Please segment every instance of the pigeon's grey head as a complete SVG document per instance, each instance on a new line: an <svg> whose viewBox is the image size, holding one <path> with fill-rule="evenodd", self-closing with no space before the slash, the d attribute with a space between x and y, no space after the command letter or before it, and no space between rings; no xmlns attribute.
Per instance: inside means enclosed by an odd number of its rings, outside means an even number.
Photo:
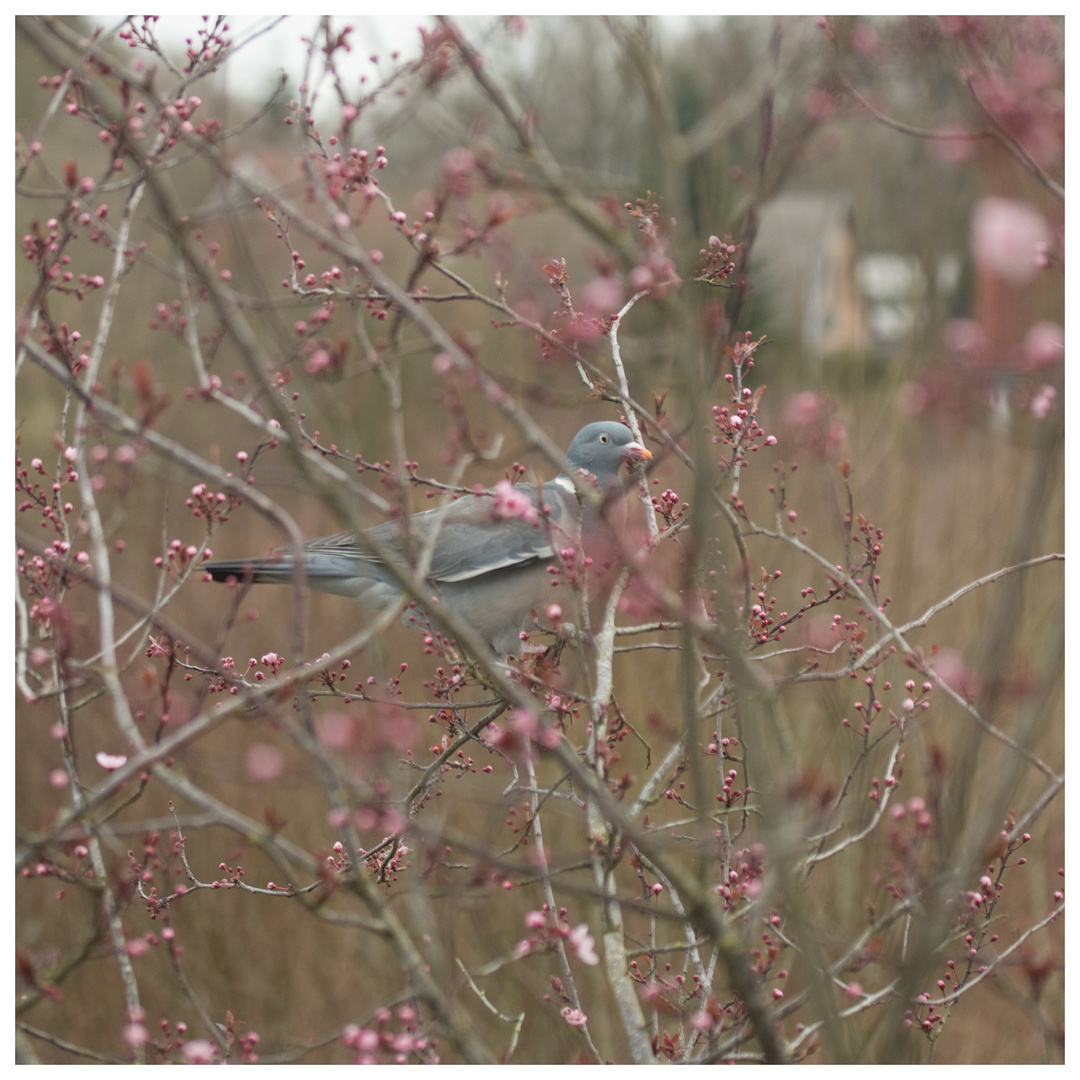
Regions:
<svg viewBox="0 0 1080 1080"><path fill-rule="evenodd" d="M651 452L636 440L628 427L621 423L612 421L589 423L578 432L568 448L564 473L568 475L584 470L596 477L602 492L620 484L619 471L624 464L652 459Z"/></svg>

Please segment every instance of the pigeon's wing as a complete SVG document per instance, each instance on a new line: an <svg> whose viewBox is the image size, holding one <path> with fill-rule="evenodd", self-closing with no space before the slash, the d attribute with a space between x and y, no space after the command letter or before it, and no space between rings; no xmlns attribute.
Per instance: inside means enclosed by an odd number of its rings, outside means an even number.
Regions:
<svg viewBox="0 0 1080 1080"><path fill-rule="evenodd" d="M535 522L520 517L502 518L496 516L496 500L490 495L467 495L445 506L414 514L410 522L415 543L421 548L434 540L428 578L439 583L463 582L499 570L521 566L552 558L557 550L575 542L577 498L555 481L542 487L540 501L551 509L548 515L537 513ZM304 547L307 564L334 565L342 572L349 572L380 576L380 558L366 549L356 533L347 532L309 542ZM404 538L399 524L389 521L370 530L370 536L404 558ZM521 484L518 490L527 493L536 507L536 488Z"/></svg>

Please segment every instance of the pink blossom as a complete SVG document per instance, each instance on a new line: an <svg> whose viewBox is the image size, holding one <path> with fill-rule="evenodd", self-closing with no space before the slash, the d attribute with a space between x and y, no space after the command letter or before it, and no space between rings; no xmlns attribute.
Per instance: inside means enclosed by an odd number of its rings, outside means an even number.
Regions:
<svg viewBox="0 0 1080 1080"><path fill-rule="evenodd" d="M583 1026L587 1021L587 1015L583 1013L580 1009L574 1009L568 1006L562 1009L560 1014L566 1022L572 1026Z"/></svg>
<svg viewBox="0 0 1080 1080"><path fill-rule="evenodd" d="M259 781L269 781L278 777L284 769L285 761L284 753L275 746L264 743L254 743L245 751L244 762L245 771L252 780Z"/></svg>
<svg viewBox="0 0 1080 1080"><path fill-rule="evenodd" d="M648 291L651 299L662 299L670 288L678 288L681 284L681 279L677 273L673 260L656 251L652 251L646 260L633 268L629 275L629 282L634 291Z"/></svg>
<svg viewBox="0 0 1080 1080"><path fill-rule="evenodd" d="M783 424L793 426L803 426L814 422L817 418L821 409L821 400L817 394L812 391L803 391L789 397L785 402L783 412Z"/></svg>
<svg viewBox="0 0 1080 1080"><path fill-rule="evenodd" d="M363 1028L351 1023L343 1031L342 1041L345 1045L357 1050L370 1053L378 1049L379 1043L379 1033L373 1029Z"/></svg>
<svg viewBox="0 0 1080 1080"><path fill-rule="evenodd" d="M139 1023L131 1023L124 1028L123 1032L123 1036L125 1043L132 1047L140 1047L146 1044L149 1038L149 1034L145 1026Z"/></svg>
<svg viewBox="0 0 1080 1080"><path fill-rule="evenodd" d="M981 682L977 674L965 664L961 653L956 649L944 648L940 652L934 664L934 670L940 681L955 692L970 700L978 694Z"/></svg>
<svg viewBox="0 0 1080 1080"><path fill-rule="evenodd" d="M1031 412L1034 417L1041 420L1046 418L1052 411L1057 392L1055 387L1049 384L1043 384L1032 398L1029 407Z"/></svg>
<svg viewBox="0 0 1080 1080"><path fill-rule="evenodd" d="M353 719L349 715L339 712L332 712L317 716L315 723L315 729L319 740L327 746L336 749L342 749L349 745L353 736Z"/></svg>
<svg viewBox="0 0 1080 1080"><path fill-rule="evenodd" d="M381 820L382 828L388 836L401 836L405 833L408 823L405 817L397 809L391 809L384 812ZM403 852L408 850L403 846L399 846L398 850Z"/></svg>
<svg viewBox="0 0 1080 1080"><path fill-rule="evenodd" d="M1060 324L1044 319L1032 325L1025 336L1022 345L1023 357L1030 369L1049 366L1063 359L1065 330Z"/></svg>
<svg viewBox="0 0 1080 1080"><path fill-rule="evenodd" d="M197 1039L186 1043L182 1051L184 1059L190 1064L209 1064L213 1062L215 1057L214 1047L208 1040Z"/></svg>
<svg viewBox="0 0 1080 1080"><path fill-rule="evenodd" d="M52 787L58 789L65 787L68 782L68 773L63 769L58 768L50 771L49 776L49 782Z"/></svg>
<svg viewBox="0 0 1080 1080"><path fill-rule="evenodd" d="M1045 219L1028 203L996 196L987 196L977 205L972 220L972 251L979 265L1014 284L1021 285L1030 282L1038 272L1040 247L1051 241L1051 230Z"/></svg>
<svg viewBox="0 0 1080 1080"><path fill-rule="evenodd" d="M540 306L532 299L527 297L518 301L513 305L514 311L518 318L525 323L530 323L537 324L543 319L543 312Z"/></svg>
<svg viewBox="0 0 1080 1080"><path fill-rule="evenodd" d="M873 28L864 23L859 23L853 28L850 39L852 47L858 52L865 55L872 53L877 49L879 43L877 35Z"/></svg>
<svg viewBox="0 0 1080 1080"><path fill-rule="evenodd" d="M504 479L497 484L494 489L495 500L492 509L492 517L496 520L520 519L530 524L536 524L538 520L537 510L529 496L517 489L509 481Z"/></svg>
<svg viewBox="0 0 1080 1080"><path fill-rule="evenodd" d="M595 950L595 940L589 933L589 929L587 923L582 923L569 933L568 942L571 948L582 962L591 966L598 964L599 959Z"/></svg>
<svg viewBox="0 0 1080 1080"><path fill-rule="evenodd" d="M111 771L121 768L128 760L125 755L112 755L100 751L94 756L97 763L104 769Z"/></svg>
<svg viewBox="0 0 1080 1080"><path fill-rule="evenodd" d="M309 357L305 364L305 369L308 374L313 375L318 374L330 365L331 359L329 352L324 349L316 349Z"/></svg>
<svg viewBox="0 0 1080 1080"><path fill-rule="evenodd" d="M443 173L446 180L453 193L460 196L467 195L470 189L470 175L476 167L476 160L472 151L465 147L458 146L451 149L444 154L442 162Z"/></svg>
<svg viewBox="0 0 1080 1080"><path fill-rule="evenodd" d="M896 401L897 407L903 415L914 417L920 415L926 408L929 402L929 394L925 387L918 382L909 380L903 383L898 389L896 395Z"/></svg>
<svg viewBox="0 0 1080 1080"><path fill-rule="evenodd" d="M530 710L518 709L512 714L509 726L515 731L523 735L534 737L540 734L542 730L542 726L536 713Z"/></svg>
<svg viewBox="0 0 1080 1080"><path fill-rule="evenodd" d="M943 330L943 339L946 346L953 353L970 359L977 360L986 354L989 343L981 326L975 320L963 318L954 318L947 322Z"/></svg>
<svg viewBox="0 0 1080 1080"><path fill-rule="evenodd" d="M623 305L624 293L622 286L612 277L598 277L588 283L580 290L579 297L580 309L588 315L605 316L616 313Z"/></svg>
<svg viewBox="0 0 1080 1080"><path fill-rule="evenodd" d="M826 120L835 110L835 102L831 93L826 88L818 86L811 89L807 94L804 100L804 108L807 115L816 120Z"/></svg>
<svg viewBox="0 0 1080 1080"><path fill-rule="evenodd" d="M545 727L540 721L536 713L529 710L519 709L512 714L509 726L516 735L528 737L545 749L550 749L559 744L560 736L558 729Z"/></svg>
<svg viewBox="0 0 1080 1080"><path fill-rule="evenodd" d="M846 439L846 427L838 417L831 415L835 407L833 402L811 391L805 391L790 395L783 404L781 422L793 441L802 448L820 458L828 458L840 451Z"/></svg>

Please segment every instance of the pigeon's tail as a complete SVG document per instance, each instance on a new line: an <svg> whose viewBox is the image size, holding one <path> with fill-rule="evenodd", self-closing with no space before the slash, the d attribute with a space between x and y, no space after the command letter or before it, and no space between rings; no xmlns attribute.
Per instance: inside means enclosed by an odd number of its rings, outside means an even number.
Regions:
<svg viewBox="0 0 1080 1080"><path fill-rule="evenodd" d="M261 583L287 583L293 580L294 559L287 556L276 556L271 558L242 559L209 563L203 568L215 582L225 582L233 580L240 584Z"/></svg>
<svg viewBox="0 0 1080 1080"><path fill-rule="evenodd" d="M377 564L359 558L336 554L305 552L304 559L307 586L312 590L346 596L377 606L391 602L399 592L391 579ZM209 563L203 568L214 582L234 581L239 584L288 584L294 580L295 559L288 550L267 557L230 560Z"/></svg>

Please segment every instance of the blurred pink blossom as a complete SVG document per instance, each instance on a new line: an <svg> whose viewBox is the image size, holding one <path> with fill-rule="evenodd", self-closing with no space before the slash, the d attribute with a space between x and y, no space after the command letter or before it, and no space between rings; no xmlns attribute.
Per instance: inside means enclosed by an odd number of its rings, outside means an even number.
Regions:
<svg viewBox="0 0 1080 1080"><path fill-rule="evenodd" d="M926 409L929 399L929 395L925 387L917 382L909 380L903 383L898 389L896 395L896 405L902 414L913 417L919 415Z"/></svg>
<svg viewBox="0 0 1080 1080"><path fill-rule="evenodd" d="M944 343L950 352L976 361L986 355L989 344L983 329L976 320L965 318L954 318L947 322L943 330Z"/></svg>
<svg viewBox="0 0 1080 1080"><path fill-rule="evenodd" d="M324 349L317 349L310 354L305 364L305 369L308 374L315 375L322 371L329 366L331 359L329 352Z"/></svg>
<svg viewBox="0 0 1080 1080"><path fill-rule="evenodd" d="M183 1058L190 1064L209 1064L213 1062L215 1057L214 1047L208 1040L196 1039L186 1043L183 1048Z"/></svg>
<svg viewBox="0 0 1080 1080"><path fill-rule="evenodd" d="M977 696L981 687L981 682L977 674L965 664L962 654L958 650L950 648L942 648L934 664L934 670L940 681L954 691L969 700Z"/></svg>
<svg viewBox="0 0 1080 1080"><path fill-rule="evenodd" d="M569 933L568 942L571 948L582 962L591 966L599 964L599 959L595 950L595 940L589 933L588 924L582 923Z"/></svg>
<svg viewBox="0 0 1080 1080"><path fill-rule="evenodd" d="M471 175L476 166L476 159L472 151L465 147L458 146L446 151L442 161L443 175L451 192L460 197L464 197L468 195L471 189Z"/></svg>
<svg viewBox="0 0 1080 1080"><path fill-rule="evenodd" d="M821 411L821 398L812 391L803 391L787 398L784 405L783 414L783 424L793 426L805 426L816 421Z"/></svg>
<svg viewBox="0 0 1080 1080"><path fill-rule="evenodd" d="M1041 420L1046 418L1052 411L1057 392L1055 387L1048 384L1043 384L1033 397L1030 403L1030 410L1033 416Z"/></svg>
<svg viewBox="0 0 1080 1080"><path fill-rule="evenodd" d="M530 738L544 748L550 749L559 743L560 737L558 729L544 727L536 713L525 709L517 709L511 716L509 727L516 735Z"/></svg>
<svg viewBox="0 0 1080 1080"><path fill-rule="evenodd" d="M316 734L321 742L334 749L342 749L348 746L352 740L353 730L353 719L349 715L339 712L332 712L318 716L315 721Z"/></svg>
<svg viewBox="0 0 1080 1080"><path fill-rule="evenodd" d="M252 780L261 781L269 781L278 777L283 770L285 762L284 754L275 746L264 743L254 743L246 749L244 756L244 767L247 774Z"/></svg>
<svg viewBox="0 0 1080 1080"><path fill-rule="evenodd" d="M873 28L864 23L859 23L853 29L851 35L851 44L855 51L865 55L872 53L877 49L879 42L877 34Z"/></svg>
<svg viewBox="0 0 1080 1080"><path fill-rule="evenodd" d="M647 291L652 299L662 299L670 288L678 288L681 284L681 279L677 273L673 260L656 251L652 251L645 260L630 270L629 282L634 291Z"/></svg>
<svg viewBox="0 0 1080 1080"><path fill-rule="evenodd" d="M139 1023L131 1023L126 1026L123 1031L123 1036L124 1040L129 1046L138 1047L145 1045L149 1038L149 1033L145 1026Z"/></svg>
<svg viewBox="0 0 1080 1080"><path fill-rule="evenodd" d="M832 401L812 391L804 391L787 396L782 407L781 424L784 432L793 443L818 458L829 458L842 451L846 438L846 426L835 413L835 407Z"/></svg>
<svg viewBox="0 0 1080 1080"><path fill-rule="evenodd" d="M1046 320L1035 323L1028 331L1022 343L1023 358L1031 369L1049 366L1063 359L1065 330L1060 324Z"/></svg>
<svg viewBox="0 0 1080 1080"><path fill-rule="evenodd" d="M996 196L988 196L980 201L975 210L972 222L972 250L977 263L982 267L1017 285L1027 284L1035 277L1040 266L1039 255L1043 246L1049 244L1052 238L1051 230L1045 219L1028 203Z"/></svg>
<svg viewBox="0 0 1080 1080"><path fill-rule="evenodd" d="M821 121L831 116L835 110L835 101L832 94L824 87L818 86L812 88L806 95L804 101L804 108L806 113L810 118Z"/></svg>
<svg viewBox="0 0 1080 1080"><path fill-rule="evenodd" d="M623 304L623 287L612 277L598 277L586 284L580 291L580 309L587 314L602 317L617 313Z"/></svg>

